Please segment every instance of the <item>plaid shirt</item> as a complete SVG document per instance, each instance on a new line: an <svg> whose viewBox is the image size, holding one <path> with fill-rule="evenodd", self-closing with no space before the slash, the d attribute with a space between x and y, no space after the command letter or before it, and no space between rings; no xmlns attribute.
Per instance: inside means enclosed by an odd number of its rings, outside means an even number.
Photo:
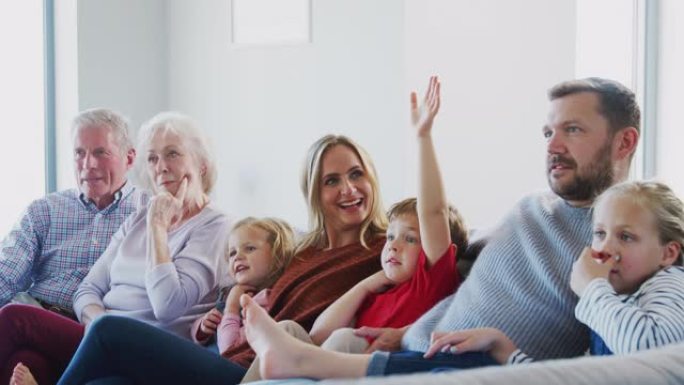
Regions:
<svg viewBox="0 0 684 385"><path fill-rule="evenodd" d="M127 216L135 211L142 203L143 195L130 183L126 183L115 195L113 203L101 210L88 200L76 188L53 193L31 203L20 220L0 244L0 306L9 302L17 292L27 291L35 298L51 304L71 309L73 294L91 267L104 251L112 236L116 232Z"/></svg>

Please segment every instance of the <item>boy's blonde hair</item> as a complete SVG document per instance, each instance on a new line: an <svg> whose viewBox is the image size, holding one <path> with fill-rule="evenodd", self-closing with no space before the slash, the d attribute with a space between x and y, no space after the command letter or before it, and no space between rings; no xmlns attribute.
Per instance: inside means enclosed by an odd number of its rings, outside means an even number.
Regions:
<svg viewBox="0 0 684 385"><path fill-rule="evenodd" d="M468 231L464 220L462 216L455 207L450 204L448 206L448 222L450 230L451 240L457 247L457 253L460 254L465 253L468 246ZM409 214L418 217L417 206L417 198L407 198L391 206L387 214L390 222L400 216Z"/></svg>
<svg viewBox="0 0 684 385"><path fill-rule="evenodd" d="M329 149L339 145L345 146L353 151L359 160L372 189L372 203L368 217L360 224L360 243L367 248L367 243L377 236L385 233L387 226L387 219L384 212L375 169L368 153L360 146L346 136L338 135L325 135L310 146L301 175L301 189L306 201L311 231L304 235L297 249L297 253L311 246L322 248L327 245L327 236L325 228L325 220L321 204L320 195L323 157Z"/></svg>
<svg viewBox="0 0 684 385"><path fill-rule="evenodd" d="M267 241L270 245L272 249L272 263L268 278L263 286L259 290L270 287L282 274L290 262L294 254L295 246L295 234L291 226L286 222L277 218L268 217L264 218L247 217L234 224L230 232L231 233L242 227L256 228L264 231L268 234ZM226 260L228 259L230 245L228 243L224 253Z"/></svg>
<svg viewBox="0 0 684 385"><path fill-rule="evenodd" d="M633 181L616 184L608 189L598 197L594 203L595 208L605 200L612 196L625 196L633 198L635 203L651 211L654 215L661 244L664 245L670 242L676 242L680 244L680 252L675 264L682 265L682 249L684 249L684 205L674 192L665 184L657 181Z"/></svg>

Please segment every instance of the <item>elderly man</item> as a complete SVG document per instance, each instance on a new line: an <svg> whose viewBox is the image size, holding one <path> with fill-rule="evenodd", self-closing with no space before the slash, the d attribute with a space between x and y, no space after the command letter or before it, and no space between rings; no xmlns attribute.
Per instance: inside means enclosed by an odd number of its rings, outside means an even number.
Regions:
<svg viewBox="0 0 684 385"><path fill-rule="evenodd" d="M52 193L31 203L19 221L0 244L0 307L12 300L29 303L34 300L47 309L73 318L72 297L77 287L107 246L111 237L128 215L135 211L141 198L140 194L126 179L126 173L132 166L136 154L129 136L128 126L124 118L109 109L92 109L81 113L74 120L72 126L74 167L78 188Z"/></svg>
<svg viewBox="0 0 684 385"><path fill-rule="evenodd" d="M561 83L550 90L551 109L542 133L547 143L546 170L551 191L526 197L486 237L487 241L470 274L456 293L445 299L422 317L406 332L394 329L362 330L371 336L378 336L385 350L408 349L404 352L376 352L372 355L331 352L297 341L277 325L266 312L246 296L242 298L248 340L260 357L262 376L274 378L294 377L325 378L358 377L365 375L385 375L425 371L446 367L456 368L479 366L497 363L486 354L462 355L443 353L435 359L423 359L423 353L431 346L431 333L482 327L493 327L502 330L524 351L539 359L579 356L588 348L588 329L573 317L577 298L570 288L569 281L573 262L591 239L590 205L597 196L608 187L627 178L631 159L638 142L640 113L633 93L618 83L603 79L591 78ZM144 360L161 345L138 344L135 348L113 335L91 344L87 356L94 364L80 367L94 367L116 356L117 373L106 373L134 379L153 371L175 382L191 382L201 377L204 384L227 384L240 382L237 365L188 343L166 339L163 343L174 348L164 349L172 354L156 354L154 361ZM148 330L128 328L127 338L143 342L147 336Z"/></svg>

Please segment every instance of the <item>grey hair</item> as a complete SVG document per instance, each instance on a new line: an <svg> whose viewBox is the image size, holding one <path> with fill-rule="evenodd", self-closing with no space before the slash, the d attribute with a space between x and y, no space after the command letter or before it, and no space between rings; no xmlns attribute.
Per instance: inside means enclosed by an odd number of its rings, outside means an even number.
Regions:
<svg viewBox="0 0 684 385"><path fill-rule="evenodd" d="M204 192L209 194L214 187L217 177L217 169L215 161L209 147L207 138L203 132L197 128L196 122L188 116L178 112L168 111L156 115L142 125L138 137L138 145L140 156L138 157L141 171L145 168L144 164L147 160L147 154L152 137L159 132L165 133L169 132L178 135L198 162L205 167L205 171L202 177L202 187ZM153 181L141 172L141 183L148 189L152 189Z"/></svg>
<svg viewBox="0 0 684 385"><path fill-rule="evenodd" d="M130 133L128 120L124 116L117 112L109 109L101 108L93 108L81 112L73 119L71 127L72 138L81 130L85 128L106 126L110 128L117 144L121 151L124 155L134 148Z"/></svg>

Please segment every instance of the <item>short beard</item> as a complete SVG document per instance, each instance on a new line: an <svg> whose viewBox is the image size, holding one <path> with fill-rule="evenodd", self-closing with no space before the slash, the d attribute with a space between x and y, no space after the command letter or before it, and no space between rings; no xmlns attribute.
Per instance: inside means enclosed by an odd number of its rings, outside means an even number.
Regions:
<svg viewBox="0 0 684 385"><path fill-rule="evenodd" d="M611 149L612 141L608 140L604 146L600 148L596 156L588 166L583 170L577 169L577 173L572 181L564 185L554 185L551 180L550 171L548 175L549 185L554 192L563 199L567 201L592 201L605 190L614 184L614 175L613 166L611 160Z"/></svg>

